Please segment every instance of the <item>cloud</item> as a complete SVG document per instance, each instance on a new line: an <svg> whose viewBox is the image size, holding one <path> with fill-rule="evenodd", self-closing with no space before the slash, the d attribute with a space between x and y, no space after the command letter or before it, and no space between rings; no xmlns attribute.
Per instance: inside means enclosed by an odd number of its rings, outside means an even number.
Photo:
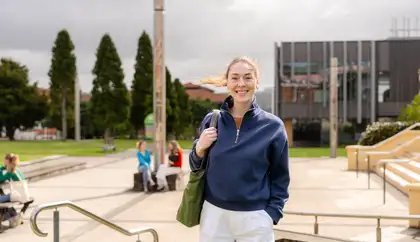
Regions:
<svg viewBox="0 0 420 242"><path fill-rule="evenodd" d="M221 74L230 60L237 56L247 55L257 59L261 67L262 86L273 85L274 67L274 41L287 41L365 39L380 39L389 37L391 17L415 17L420 7L420 1L416 0L397 1L393 0L282 0L214 0L210 1L200 0L184 0L170 1L166 0L165 25L165 61L174 77L178 77L183 81L193 81L209 75ZM76 48L78 70L82 88L90 92L92 79L91 70L94 64L96 49L102 35L107 32L111 34L123 62L127 86L131 85L134 61L138 38L143 30L147 31L153 39L153 0L144 1L136 0L117 1L113 0L75 0L71 1L57 0L41 0L37 1L15 0L4 4L0 10L0 56L10 56L30 67L32 81L39 80L41 86L47 87L49 82L47 74L49 66L51 48L58 31L63 28L68 29L75 44Z"/></svg>

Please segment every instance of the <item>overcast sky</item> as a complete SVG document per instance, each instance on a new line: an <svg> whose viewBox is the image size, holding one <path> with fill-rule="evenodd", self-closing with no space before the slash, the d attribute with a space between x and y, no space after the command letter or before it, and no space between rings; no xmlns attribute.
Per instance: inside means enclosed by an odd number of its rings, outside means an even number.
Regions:
<svg viewBox="0 0 420 242"><path fill-rule="evenodd" d="M399 17L402 24L402 16L411 17L413 26L420 7L420 0L166 0L165 25L165 55L166 63L174 77L179 77L183 82L194 81L206 76L220 74L231 59L237 56L245 55L255 58L260 64L262 73L261 80L262 86L273 86L274 66L274 42L278 41L379 39L389 37L392 17ZM110 33L117 47L124 66L127 86L130 87L133 74L133 68L138 38L144 29L153 37L153 0L32 0L0 0L0 57L11 57L27 65L30 69L31 81L39 80L40 86L47 87L49 82L47 74L49 68L51 48L58 31L63 28L68 29L76 47L78 73L83 91L90 91L92 80L91 72L95 59L95 52L101 36L106 32Z"/></svg>

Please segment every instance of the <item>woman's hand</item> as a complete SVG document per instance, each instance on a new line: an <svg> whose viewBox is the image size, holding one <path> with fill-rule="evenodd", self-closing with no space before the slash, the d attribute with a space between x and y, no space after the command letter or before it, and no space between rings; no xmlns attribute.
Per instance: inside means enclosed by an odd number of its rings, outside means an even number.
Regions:
<svg viewBox="0 0 420 242"><path fill-rule="evenodd" d="M196 145L195 149L197 156L202 157L200 158L204 157L204 154L205 152L212 144L217 138L217 129L213 127L212 127L205 129L200 136L199 140Z"/></svg>

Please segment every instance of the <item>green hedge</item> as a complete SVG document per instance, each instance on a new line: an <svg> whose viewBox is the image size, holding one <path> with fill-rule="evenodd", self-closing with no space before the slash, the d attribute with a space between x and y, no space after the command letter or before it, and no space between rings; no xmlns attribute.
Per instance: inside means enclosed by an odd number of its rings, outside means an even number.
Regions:
<svg viewBox="0 0 420 242"><path fill-rule="evenodd" d="M415 122L376 122L367 126L366 130L362 134L359 140L358 144L361 145L374 145L394 135L412 125Z"/></svg>

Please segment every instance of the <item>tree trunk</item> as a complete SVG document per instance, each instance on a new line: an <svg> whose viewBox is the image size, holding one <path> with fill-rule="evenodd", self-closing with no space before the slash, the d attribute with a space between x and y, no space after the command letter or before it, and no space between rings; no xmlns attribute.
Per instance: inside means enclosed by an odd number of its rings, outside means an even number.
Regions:
<svg viewBox="0 0 420 242"><path fill-rule="evenodd" d="M104 139L104 143L106 144L110 144L110 139L109 141L110 136L109 138L110 134L110 129L108 128L105 129Z"/></svg>
<svg viewBox="0 0 420 242"><path fill-rule="evenodd" d="M8 140L13 141L15 140L14 133L15 135L15 130L17 130L13 127L6 127L6 136L10 139Z"/></svg>
<svg viewBox="0 0 420 242"><path fill-rule="evenodd" d="M64 89L62 97L61 111L62 125L62 140L66 140L67 138L67 121L66 104L66 92Z"/></svg>

